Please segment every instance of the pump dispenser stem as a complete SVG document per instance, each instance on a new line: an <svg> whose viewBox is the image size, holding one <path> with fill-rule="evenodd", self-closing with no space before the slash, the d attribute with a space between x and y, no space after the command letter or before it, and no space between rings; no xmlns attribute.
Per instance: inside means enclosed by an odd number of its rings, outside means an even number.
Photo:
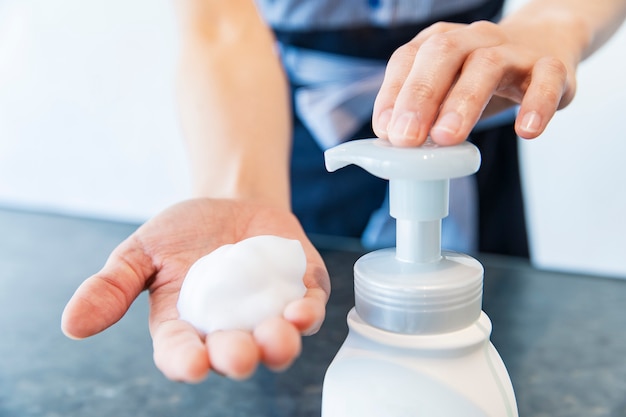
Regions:
<svg viewBox="0 0 626 417"><path fill-rule="evenodd" d="M396 251L396 258L400 261L415 263L427 263L436 262L441 259L440 240L441 242L441 220L425 221L414 221L398 219L396 223L396 238L397 242Z"/></svg>
<svg viewBox="0 0 626 417"><path fill-rule="evenodd" d="M448 215L448 195L449 179L422 181L407 179L390 179L390 215L396 219L396 258L401 261L419 263L429 263L439 261L441 257L441 219Z"/></svg>

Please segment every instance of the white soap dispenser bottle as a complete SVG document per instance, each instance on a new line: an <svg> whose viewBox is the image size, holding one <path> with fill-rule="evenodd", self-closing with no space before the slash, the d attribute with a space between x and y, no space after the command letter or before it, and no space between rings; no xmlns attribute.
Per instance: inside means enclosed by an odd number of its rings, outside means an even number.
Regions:
<svg viewBox="0 0 626 417"><path fill-rule="evenodd" d="M327 371L324 381L322 399L322 417L517 417L518 413L512 384L502 360L490 341L491 322L482 309L483 267L478 261L464 254L441 251L441 220L448 215L449 179L473 174L480 167L480 154L477 148L468 142L453 147L441 147L429 140L419 148L395 148L382 139L365 139L345 143L325 152L327 170L333 171L349 164L359 165L369 172L390 182L390 213L398 223L396 248L379 250L365 255L356 262L354 268L355 306L348 315L349 334Z"/></svg>

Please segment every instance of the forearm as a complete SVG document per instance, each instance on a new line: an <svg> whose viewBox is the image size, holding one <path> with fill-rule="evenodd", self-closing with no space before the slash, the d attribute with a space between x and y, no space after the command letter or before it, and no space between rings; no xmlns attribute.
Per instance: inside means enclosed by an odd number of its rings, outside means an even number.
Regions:
<svg viewBox="0 0 626 417"><path fill-rule="evenodd" d="M192 171L194 195L203 197L252 199L289 208L288 162L290 145L290 122L287 84L274 45L272 34L259 17L251 0L214 1L210 0L184 0L182 13L182 43L178 86L181 123L188 147Z"/></svg>
<svg viewBox="0 0 626 417"><path fill-rule="evenodd" d="M502 22L503 25L517 31L520 36L532 37L535 28L540 27L539 34L547 44L558 44L564 47L569 47L569 55L578 62L590 55L603 45L620 26L626 16L626 0L604 0L600 1L578 0L530 0L517 10L504 18Z"/></svg>

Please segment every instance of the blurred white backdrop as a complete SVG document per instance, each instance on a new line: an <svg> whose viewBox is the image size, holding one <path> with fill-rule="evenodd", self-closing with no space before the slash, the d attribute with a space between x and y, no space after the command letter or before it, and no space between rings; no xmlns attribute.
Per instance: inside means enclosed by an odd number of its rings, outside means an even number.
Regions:
<svg viewBox="0 0 626 417"><path fill-rule="evenodd" d="M170 0L138 0L131 2L119 0L0 0L0 205L119 220L142 221L189 194L189 174L176 112L174 80L178 39ZM622 28L606 47L582 65L579 75L579 92L573 104L556 116L547 132L537 140L520 142L533 260L540 267L626 277L626 195L623 184L626 180L626 142L622 128L626 95L626 53L626 29ZM513 8L525 0L515 0Z"/></svg>
<svg viewBox="0 0 626 417"><path fill-rule="evenodd" d="M595 271L608 275L626 276L626 136L624 127L626 113L626 27L622 27L610 43L581 65L578 75L578 88L574 102L556 115L546 132L538 140L520 142L528 213L530 222L533 257L536 264L550 268Z"/></svg>
<svg viewBox="0 0 626 417"><path fill-rule="evenodd" d="M557 114L544 134L536 140L520 142L521 158L533 262L542 268L580 271L626 278L626 156L626 135L623 127L626 120L626 24L620 29L610 41L579 67L577 94L572 104ZM507 3L510 11L522 5L526 0L512 0Z"/></svg>
<svg viewBox="0 0 626 417"><path fill-rule="evenodd" d="M141 221L173 202L186 197L189 191L186 157L180 136L175 104L174 82L177 48L177 30L170 1L76 0L2 0L0 4L0 203L91 216Z"/></svg>

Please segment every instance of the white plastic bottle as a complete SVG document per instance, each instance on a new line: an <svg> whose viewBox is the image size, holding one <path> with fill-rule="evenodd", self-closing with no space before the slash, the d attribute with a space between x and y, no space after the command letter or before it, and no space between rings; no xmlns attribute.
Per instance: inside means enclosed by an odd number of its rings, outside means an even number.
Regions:
<svg viewBox="0 0 626 417"><path fill-rule="evenodd" d="M477 171L480 164L480 153L470 142L452 147L440 147L429 141L420 148L395 148L381 140L368 139L346 143L325 152L327 169L333 171L351 163L357 164L373 174L390 180L390 211L397 223L397 248L379 250L363 256L355 263L355 307L348 315L349 335L327 371L323 386L322 417L518 417L513 388L504 364L490 341L491 325L488 317L481 311L482 297L483 266L468 255L441 251L441 219L447 216L449 179L469 175Z"/></svg>

